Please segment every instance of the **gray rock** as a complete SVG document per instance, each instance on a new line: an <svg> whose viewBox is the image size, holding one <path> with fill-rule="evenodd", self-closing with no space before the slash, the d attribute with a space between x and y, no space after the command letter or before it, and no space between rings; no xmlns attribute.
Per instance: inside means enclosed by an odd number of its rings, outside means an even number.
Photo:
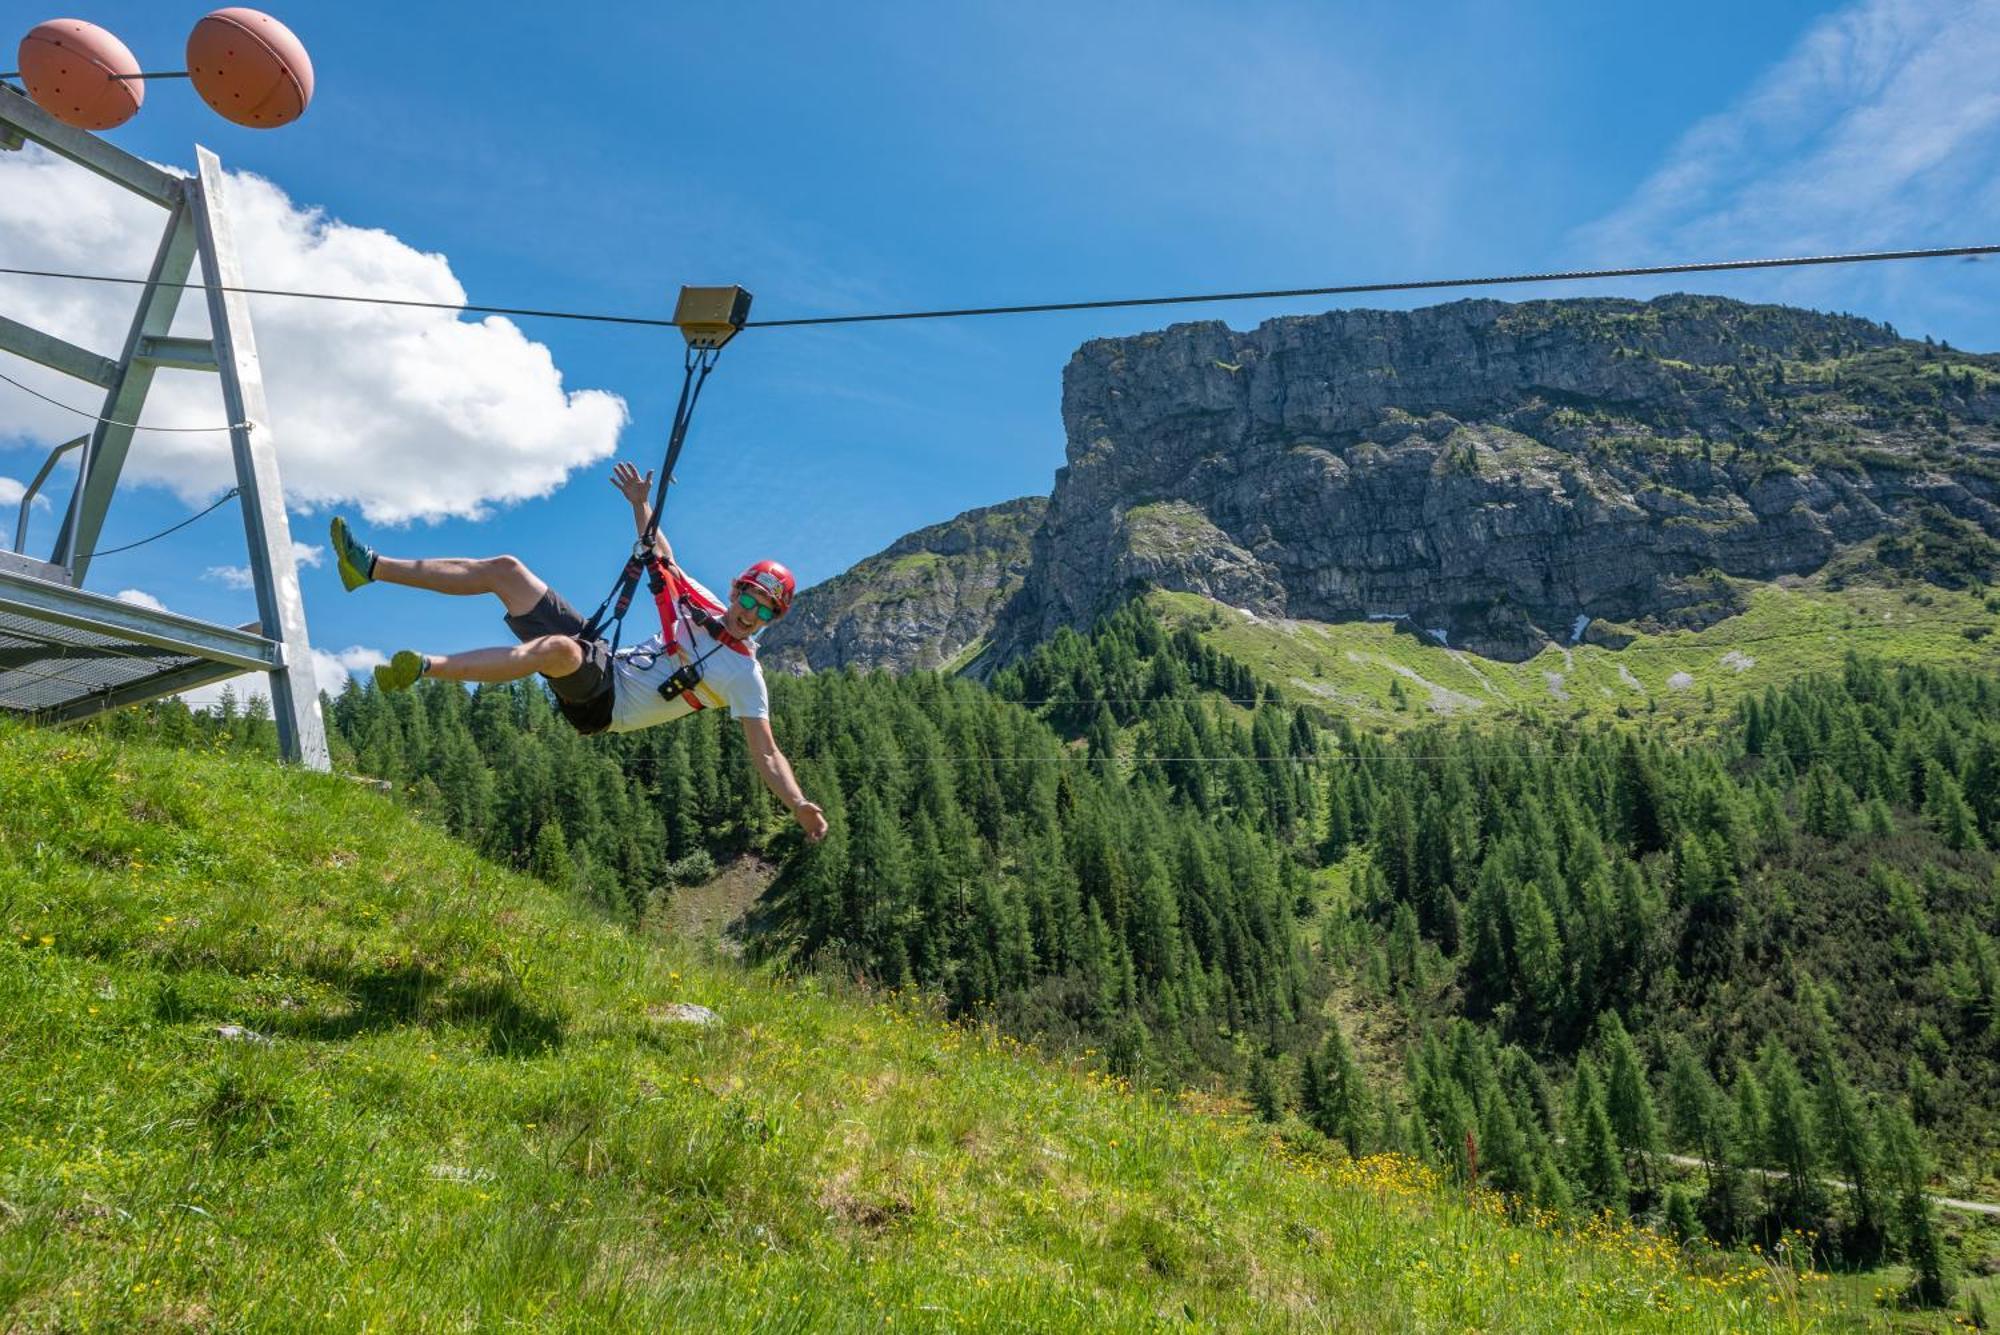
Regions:
<svg viewBox="0 0 2000 1335"><path fill-rule="evenodd" d="M1708 625L1743 608L1742 582L1810 574L1939 515L1991 540L2000 525L2000 357L1938 352L1868 320L1707 297L1673 296L1650 301L1461 302L1407 312L1357 310L1273 320L1243 333L1211 321L1083 345L1065 370L1062 405L1068 456L1049 499L1012 501L919 532L811 591L766 636L765 658L787 668L998 666L1066 626L1081 628L1140 588L1184 590L1263 615L1335 621L1397 616L1476 653L1519 661L1552 642L1620 643L1630 632Z"/></svg>
<svg viewBox="0 0 2000 1335"><path fill-rule="evenodd" d="M647 1015L656 1022L705 1026L715 1025L721 1023L720 1015L707 1008L694 1003L673 1002L659 1004L648 1008Z"/></svg>
<svg viewBox="0 0 2000 1335"><path fill-rule="evenodd" d="M966 512L952 520L908 535L845 573L801 593L791 612L761 636L760 659L768 666L790 671L882 668L898 672L941 667L977 648L1027 576L1032 536L1048 504L1043 497L1030 497Z"/></svg>
<svg viewBox="0 0 2000 1335"><path fill-rule="evenodd" d="M1463 302L1411 312L1350 311L1272 321L1244 334L1212 321L1083 345L1065 371L1063 409L1069 444L1021 592L995 629L988 662L1001 662L1065 626L1083 626L1138 587L1184 589L1258 611L1331 622L1400 614L1478 653L1517 661L1567 638L1579 618L1640 626L1706 624L1741 609L1724 576L1758 581L1819 570L1839 549L1900 528L1913 502L1927 502L1999 534L2000 394L1963 396L1930 423L1899 399L1895 382L1785 384L1784 367L1914 348L1881 324L1698 296L1651 301ZM1936 420L1947 421L1962 468L1933 462ZM1861 450L1856 466L1825 472L1814 456Z"/></svg>

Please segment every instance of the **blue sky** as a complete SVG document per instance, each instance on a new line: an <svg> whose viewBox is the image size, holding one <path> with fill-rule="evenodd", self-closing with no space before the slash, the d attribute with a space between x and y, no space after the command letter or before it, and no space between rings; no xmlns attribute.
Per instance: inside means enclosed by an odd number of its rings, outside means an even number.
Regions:
<svg viewBox="0 0 2000 1335"><path fill-rule="evenodd" d="M408 250L378 266L358 231L346 279L458 283L476 301L664 314L679 283L742 282L764 316L1262 287L1811 250L1982 242L2000 237L2000 15L1970 0L1864 0L1847 6L1772 1L1642 6L1573 3L722 6L274 6L314 53L318 96L304 120L276 133L244 131L213 118L182 85L161 84L113 142L156 161L190 165L196 139L325 218L387 233ZM1060 370L1079 341L1199 317L1246 325L1325 302L745 334L722 359L684 463L669 523L690 569L717 581L764 554L787 560L807 583L831 576L912 528L1050 486L1061 459ZM656 458L678 383L674 334L521 321L554 362L506 331L407 340L259 301L272 375L274 431L302 481L298 539L321 543L329 506L429 517L361 526L398 554L516 552L587 610L614 574L628 539L626 514L606 482L616 404L562 393L597 389L624 400L620 457ZM1701 279L1697 290L1855 311L1973 348L2000 348L2000 265L1933 262L1899 270ZM345 596L326 566L303 572L314 641L327 651L465 646L502 632L492 607L383 588ZM214 570L243 563L241 527L227 507L179 536L97 564L89 582L225 622L253 616L251 596ZM107 525L106 546L176 521L216 485L175 438L151 436L154 484L127 488ZM200 6L150 2L87 6L152 68L173 68ZM59 428L0 384L0 478L27 478ZM0 287L0 311L30 319L54 296L18 282ZM0 174L0 265L30 245L8 216ZM1609 283L1564 292L1645 296L1681 285ZM516 408L508 389L532 380L539 397ZM393 399L366 386L402 375Z"/></svg>

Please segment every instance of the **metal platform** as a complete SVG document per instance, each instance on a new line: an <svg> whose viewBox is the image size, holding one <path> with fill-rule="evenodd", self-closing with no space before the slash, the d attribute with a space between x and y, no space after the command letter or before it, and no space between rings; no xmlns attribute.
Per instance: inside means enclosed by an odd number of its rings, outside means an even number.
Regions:
<svg viewBox="0 0 2000 1335"><path fill-rule="evenodd" d="M0 568L0 710L42 723L70 723L103 711L191 689L253 670L269 672L283 667L283 646L256 633L255 626L231 629L70 587L67 583L18 572L18 557Z"/></svg>
<svg viewBox="0 0 2000 1335"><path fill-rule="evenodd" d="M0 550L0 711L50 723L69 722L252 671L266 673L281 753L313 769L328 769L328 753L271 423L218 158L197 145L195 175L175 176L48 116L19 90L0 81L0 151L34 143L161 207L165 225L119 357L107 357L0 314L0 351L60 373L103 392L90 434L54 447L21 498L12 551ZM155 372L163 367L214 374L219 382L259 619L252 627L231 629L83 589ZM77 450L76 481L47 561L24 552L32 505L58 459ZM211 332L208 339L175 338L170 332L184 289L203 293ZM198 258L206 282L184 288Z"/></svg>

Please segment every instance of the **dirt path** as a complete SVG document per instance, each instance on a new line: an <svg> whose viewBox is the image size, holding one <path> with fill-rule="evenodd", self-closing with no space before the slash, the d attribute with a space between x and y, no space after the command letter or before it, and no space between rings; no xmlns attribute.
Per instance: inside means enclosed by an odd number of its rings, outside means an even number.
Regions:
<svg viewBox="0 0 2000 1335"><path fill-rule="evenodd" d="M2000 1205L1932 1195L1937 1206L1954 1210L1991 1216L2000 1216ZM1674 1154L1662 1154L1661 1158L1680 1166L1698 1168L1703 1167L1703 1161L1697 1158ZM1767 1179L1783 1178L1784 1174L1773 1170L1749 1169L1752 1173ZM1821 1179L1824 1184L1845 1189L1850 1188L1848 1183L1835 1179Z"/></svg>

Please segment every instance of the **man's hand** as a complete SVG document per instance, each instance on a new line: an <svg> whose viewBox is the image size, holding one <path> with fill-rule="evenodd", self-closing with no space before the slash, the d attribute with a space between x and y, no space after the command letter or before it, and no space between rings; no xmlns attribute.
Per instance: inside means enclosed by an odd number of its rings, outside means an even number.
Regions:
<svg viewBox="0 0 2000 1335"><path fill-rule="evenodd" d="M627 461L619 461L614 467L611 481L615 488L635 507L649 505L654 472L649 469L642 477L635 465Z"/></svg>
<svg viewBox="0 0 2000 1335"><path fill-rule="evenodd" d="M822 809L815 803L806 800L793 809L793 816L804 832L808 842L816 843L823 839L828 831L828 824Z"/></svg>

